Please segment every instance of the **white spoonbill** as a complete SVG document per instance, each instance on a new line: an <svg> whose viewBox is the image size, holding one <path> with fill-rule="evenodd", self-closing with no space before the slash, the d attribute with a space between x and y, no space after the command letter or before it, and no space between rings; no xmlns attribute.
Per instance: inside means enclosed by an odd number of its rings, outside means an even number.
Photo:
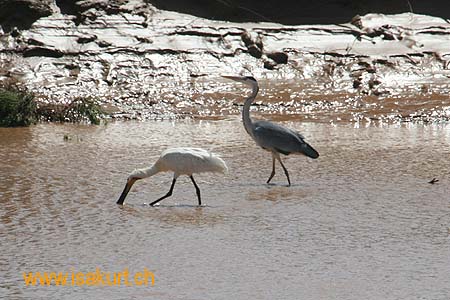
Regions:
<svg viewBox="0 0 450 300"><path fill-rule="evenodd" d="M252 88L252 93L245 101L242 113L243 121L245 129L247 132L259 146L266 150L271 152L272 156L272 171L267 183L269 183L275 174L275 160L279 161L283 169L288 181L288 186L292 185L291 184L288 172L281 160L280 153L285 155L294 154L302 154L311 158L315 159L319 157L319 153L304 141L304 136L295 131L277 124L266 121L259 121L253 122L250 116L250 106L256 97L259 90L258 84L255 78L248 76L221 76L223 77L246 84Z"/></svg>
<svg viewBox="0 0 450 300"><path fill-rule="evenodd" d="M193 173L214 172L220 172L224 173L227 169L225 162L217 155L206 150L198 148L175 148L164 150L158 160L150 167L133 171L129 176L125 187L120 197L116 203L122 206L127 195L134 183L138 180L152 176L160 172L165 172L170 171L174 172L173 180L169 192L165 195L149 204L152 206L164 199L172 195L172 192L177 179L181 175L188 175L195 187L198 200L198 205L201 205L201 199L200 190L193 177Z"/></svg>

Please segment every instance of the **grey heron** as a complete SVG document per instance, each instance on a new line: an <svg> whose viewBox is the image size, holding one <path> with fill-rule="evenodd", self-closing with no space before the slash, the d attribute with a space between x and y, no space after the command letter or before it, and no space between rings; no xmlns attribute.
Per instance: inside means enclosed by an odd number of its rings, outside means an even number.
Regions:
<svg viewBox="0 0 450 300"><path fill-rule="evenodd" d="M277 124L263 120L253 122L250 116L250 106L256 97L259 90L258 84L255 78L250 76L228 76L222 75L222 77L243 83L251 87L252 91L251 95L245 100L244 106L242 112L242 116L244 127L247 132L259 146L272 153L272 171L266 183L270 183L275 174L275 160L278 160L282 167L287 178L289 187L291 184L288 171L281 160L280 154L288 155L291 154L302 154L308 157L315 159L319 157L319 153L304 140L304 136L295 131Z"/></svg>

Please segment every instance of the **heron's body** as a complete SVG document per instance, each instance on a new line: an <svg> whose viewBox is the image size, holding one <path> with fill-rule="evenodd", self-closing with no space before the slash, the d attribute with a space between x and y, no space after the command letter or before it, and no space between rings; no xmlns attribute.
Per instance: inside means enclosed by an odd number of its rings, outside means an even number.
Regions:
<svg viewBox="0 0 450 300"><path fill-rule="evenodd" d="M196 189L199 205L201 205L201 200L200 191L193 177L193 173L216 172L225 172L227 169L225 162L217 155L200 148L174 148L163 151L159 158L150 168L138 169L132 172L129 176L125 188L116 204L123 204L124 200L135 181L149 177L161 172L173 171L174 175L171 187L168 193L164 196L151 203L152 206L167 197L171 196L176 180L180 175L186 175L190 177Z"/></svg>
<svg viewBox="0 0 450 300"><path fill-rule="evenodd" d="M294 154L302 154L314 159L319 157L319 153L307 143L304 140L304 136L295 131L280 125L266 121L253 121L250 116L250 107L257 95L259 89L257 81L252 77L222 76L246 84L252 87L252 94L246 100L243 108L242 115L244 126L247 132L259 146L266 150L271 152L272 156L272 172L267 182L268 184L275 174L275 160L279 161L284 171L288 181L288 185L290 185L289 173L283 164L280 157L280 153L285 155Z"/></svg>
<svg viewBox="0 0 450 300"><path fill-rule="evenodd" d="M257 144L262 147L262 148L272 152L277 152L286 155L293 153L303 154L310 157L317 158L318 154L313 148L304 141L304 138L301 134L290 129L277 124L266 121L254 121L253 137ZM267 136L272 137L267 140Z"/></svg>

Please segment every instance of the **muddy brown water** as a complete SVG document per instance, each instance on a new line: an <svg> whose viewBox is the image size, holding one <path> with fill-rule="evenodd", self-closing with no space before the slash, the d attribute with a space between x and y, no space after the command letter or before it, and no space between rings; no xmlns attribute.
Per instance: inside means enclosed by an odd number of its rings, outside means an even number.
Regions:
<svg viewBox="0 0 450 300"><path fill-rule="evenodd" d="M284 120L279 123L301 131L321 155L317 161L293 155L284 159L293 183L289 189L279 165L272 185L264 184L270 173L271 160L269 154L256 146L244 130L238 115L225 119L130 122L112 122L104 126L42 124L26 128L0 129L0 275L0 298L9 299L353 299L447 299L450 294L450 185L449 162L450 124L429 125L345 124L313 123ZM127 174L135 168L147 166L167 147L186 145L207 148L222 155L229 167L228 174L196 175L205 206L197 208L195 190L188 178L180 178L172 196L155 208L143 205L166 193L170 185L171 175L166 173L138 182L130 193L123 208L114 204L123 188ZM147 269L155 274L155 286L25 286L22 272L95 272L97 267L103 272L119 272L127 268L131 274ZM427 183L434 177L440 180L435 184Z"/></svg>

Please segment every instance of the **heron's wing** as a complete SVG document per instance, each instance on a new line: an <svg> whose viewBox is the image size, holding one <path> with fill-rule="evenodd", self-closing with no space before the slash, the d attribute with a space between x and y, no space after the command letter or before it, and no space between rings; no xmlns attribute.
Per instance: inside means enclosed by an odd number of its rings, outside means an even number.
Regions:
<svg viewBox="0 0 450 300"><path fill-rule="evenodd" d="M286 128L280 125L265 121L259 121L254 123L253 133L256 141L260 146L268 150L274 150L283 154L287 155L291 153L302 153L313 158L317 158L320 154L304 141L304 137L300 134L288 128Z"/></svg>
<svg viewBox="0 0 450 300"><path fill-rule="evenodd" d="M292 152L296 152L299 147L298 146L304 141L296 133L291 130L280 125L265 121L259 121L254 123L254 136L257 143L262 147L269 150L273 149L284 154L288 154Z"/></svg>

